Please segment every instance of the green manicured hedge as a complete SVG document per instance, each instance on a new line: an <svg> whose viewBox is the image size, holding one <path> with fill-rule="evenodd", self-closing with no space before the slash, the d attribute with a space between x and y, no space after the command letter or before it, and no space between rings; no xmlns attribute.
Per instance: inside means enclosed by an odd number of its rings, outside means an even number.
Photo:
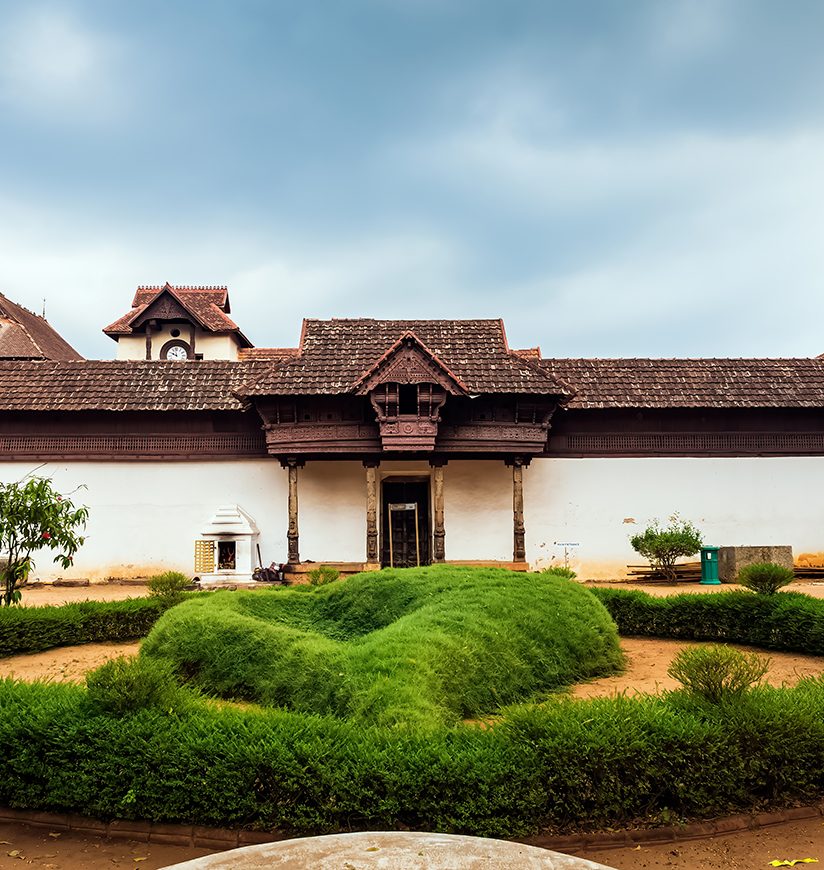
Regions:
<svg viewBox="0 0 824 870"><path fill-rule="evenodd" d="M157 597L146 597L106 602L88 601L57 606L0 608L0 657L22 653L43 651L53 647L97 642L126 640L144 637L163 613L174 603Z"/></svg>
<svg viewBox="0 0 824 870"><path fill-rule="evenodd" d="M168 661L184 681L214 696L258 702L299 712L336 715L370 724L449 723L494 713L501 707L584 679L617 672L623 664L616 628L602 604L581 585L550 574L528 574L492 568L435 566L365 573L315 588L279 588L262 592L218 592L186 602L162 616L143 645L141 655Z"/></svg>
<svg viewBox="0 0 824 870"><path fill-rule="evenodd" d="M0 803L20 808L78 812L86 815L268 829L310 834L358 829L407 828L506 837L618 825L640 820L664 822L814 800L824 792L824 683L809 680L796 689L758 689L735 703L716 707L691 700L683 694L635 699L622 697L581 702L557 699L544 706L508 710L502 723L487 730L471 726L394 729L368 727L330 717L271 711L222 710L200 703L121 716L96 715L82 687L0 682Z"/></svg>
<svg viewBox="0 0 824 870"><path fill-rule="evenodd" d="M815 801L824 794L824 678L804 680L794 689L763 687L715 705L683 692L579 701L556 696L541 704L524 704L503 709L494 724L448 726L416 719L389 728L329 715L216 705L181 690L165 695L142 672L152 661L141 657L133 669L123 664L93 678L91 692L77 685L0 682L0 804L35 810L76 812L102 818L128 818L316 834L346 830L407 828L506 837L644 823L664 823ZM653 598L643 593L605 589L595 590L624 633L738 642L818 654L823 651L824 603L792 592L763 597L744 592ZM393 595L360 600L352 609L337 591L327 602L329 633L342 626L352 635L376 617L391 625L405 597L395 585ZM133 713L132 690L116 681L119 666L151 701ZM243 606L267 611L292 598L263 593ZM313 590L297 591L297 609L312 626Z"/></svg>
<svg viewBox="0 0 824 870"><path fill-rule="evenodd" d="M685 594L662 597L654 597L641 591L606 588L592 588L593 592L604 604L616 623L620 634L632 636L650 636L691 640L705 640L748 644L769 649L824 655L824 601L800 593L782 592L772 595L759 595L746 591L723 592L712 594Z"/></svg>

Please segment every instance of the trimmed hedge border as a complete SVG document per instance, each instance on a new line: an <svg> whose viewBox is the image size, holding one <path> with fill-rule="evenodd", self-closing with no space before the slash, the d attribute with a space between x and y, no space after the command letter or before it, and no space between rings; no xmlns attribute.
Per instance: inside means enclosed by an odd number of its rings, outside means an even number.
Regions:
<svg viewBox="0 0 824 870"><path fill-rule="evenodd" d="M824 677L791 689L762 687L737 700L711 706L679 691L663 697L616 698L509 707L495 727L365 727L332 717L208 705L195 699L120 716L99 714L91 706L86 691L77 685L0 682L0 805L33 810L76 812L101 818L145 819L159 837L167 824L273 830L292 836L354 830L407 828L521 839L568 850L599 846L601 833L576 846L577 831L644 823L668 825L646 840L667 835L673 819L697 819L809 803L824 796ZM824 638L824 603L787 591L768 598L742 592L655 599L641 592L601 589L597 593L625 633L750 643L768 648L818 652Z"/></svg>
<svg viewBox="0 0 824 870"><path fill-rule="evenodd" d="M109 602L89 601L50 606L0 608L0 658L18 654L44 651L55 647L99 642L132 640L146 635L160 616L177 602L159 597L143 597Z"/></svg>
<svg viewBox="0 0 824 870"><path fill-rule="evenodd" d="M642 591L593 587L589 590L604 604L617 625L620 635L738 643L770 649L824 656L824 600L812 598L802 593L784 591L771 595L760 595L744 590L706 594L687 593L656 598Z"/></svg>

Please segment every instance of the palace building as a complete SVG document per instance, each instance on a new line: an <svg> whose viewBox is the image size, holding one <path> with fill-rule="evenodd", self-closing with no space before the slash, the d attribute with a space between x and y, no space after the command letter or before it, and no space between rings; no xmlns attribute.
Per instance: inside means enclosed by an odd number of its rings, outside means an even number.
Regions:
<svg viewBox="0 0 824 870"><path fill-rule="evenodd" d="M47 475L91 510L87 539L69 576L97 579L143 577L172 567L212 582L244 582L257 564L284 563L293 578L323 562L346 572L440 562L532 568L568 562L584 577L620 577L635 558L627 538L652 519L678 514L699 526L710 544L792 545L796 553L824 551L820 517L824 502L824 361L817 359L558 359L542 356L540 348L511 349L501 320L306 320L293 348L254 348L231 318L226 287L138 287L131 310L103 330L117 343L116 360L82 360L44 321L0 296L0 480L16 480L31 472ZM46 578L62 573L41 558L35 573Z"/></svg>

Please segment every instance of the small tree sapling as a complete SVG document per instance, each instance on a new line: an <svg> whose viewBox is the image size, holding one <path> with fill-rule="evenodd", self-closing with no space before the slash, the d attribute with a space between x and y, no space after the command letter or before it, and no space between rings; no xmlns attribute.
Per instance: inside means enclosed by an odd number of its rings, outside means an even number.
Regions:
<svg viewBox="0 0 824 870"><path fill-rule="evenodd" d="M74 555L85 540L79 533L85 526L89 510L84 506L75 506L71 500L56 491L50 478L29 477L17 482L0 484L0 591L0 606L9 606L20 601L21 595L18 586L25 581L34 565L33 553L45 548L58 551L53 560L65 569L71 566Z"/></svg>
<svg viewBox="0 0 824 870"><path fill-rule="evenodd" d="M677 515L670 518L670 524L662 528L656 520L641 533L630 538L630 543L634 550L649 560L653 568L659 571L669 580L675 581L677 577L674 566L677 558L695 555L703 545L701 533L690 522L681 520Z"/></svg>

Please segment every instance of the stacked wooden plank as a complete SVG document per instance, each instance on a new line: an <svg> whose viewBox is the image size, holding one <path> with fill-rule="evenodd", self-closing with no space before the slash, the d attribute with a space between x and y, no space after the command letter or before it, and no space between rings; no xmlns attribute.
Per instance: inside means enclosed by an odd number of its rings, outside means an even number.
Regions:
<svg viewBox="0 0 824 870"><path fill-rule="evenodd" d="M819 580L824 581L824 566L794 565L795 580Z"/></svg>
<svg viewBox="0 0 824 870"><path fill-rule="evenodd" d="M634 581L638 582L651 581L656 582L667 581L671 579L665 576L659 571L648 565L627 565L628 575ZM697 561L676 564L674 568L675 574L675 582L696 582L701 580L701 563Z"/></svg>

